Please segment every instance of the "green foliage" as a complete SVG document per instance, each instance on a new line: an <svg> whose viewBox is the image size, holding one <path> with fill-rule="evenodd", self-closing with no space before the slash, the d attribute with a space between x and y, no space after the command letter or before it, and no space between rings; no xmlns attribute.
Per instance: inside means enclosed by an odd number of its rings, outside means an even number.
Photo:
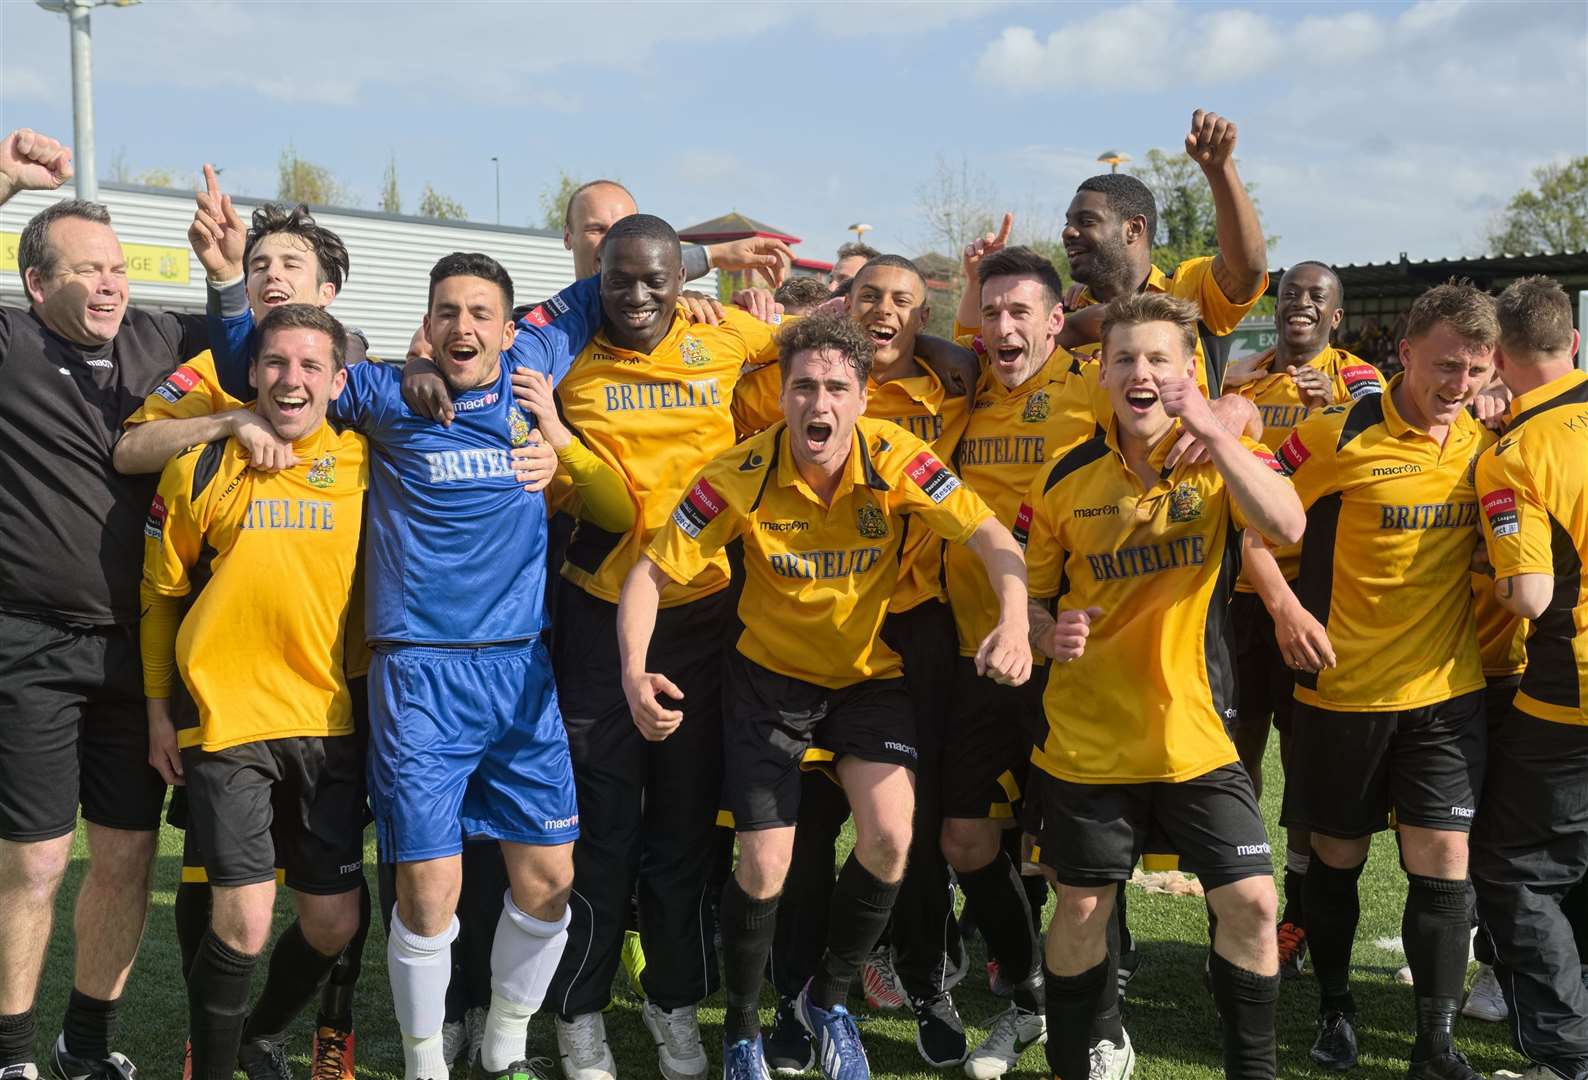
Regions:
<svg viewBox="0 0 1588 1080"><path fill-rule="evenodd" d="M467 212L463 205L455 200L438 192L427 182L422 191L417 209L418 216L442 220L468 220Z"/></svg>
<svg viewBox="0 0 1588 1080"><path fill-rule="evenodd" d="M303 203L322 206L357 206L360 201L354 193L340 182L329 169L300 157L291 144L282 151L278 165L278 183L277 198L286 203Z"/></svg>
<svg viewBox="0 0 1588 1080"><path fill-rule="evenodd" d="M157 167L134 173L129 165L124 148L118 148L112 158L109 177L112 182L143 185L143 186L170 189L179 188L184 176L180 170Z"/></svg>
<svg viewBox="0 0 1588 1080"><path fill-rule="evenodd" d="M394 150L390 156L383 175L381 194L379 204L382 211L395 214L401 212L402 208L397 176L397 168Z"/></svg>
<svg viewBox="0 0 1588 1080"><path fill-rule="evenodd" d="M1581 156L1562 164L1544 165L1532 171L1536 187L1515 194L1494 224L1488 238L1489 252L1498 255L1513 255L1545 252L1574 252L1588 249L1588 156Z"/></svg>
<svg viewBox="0 0 1588 1080"><path fill-rule="evenodd" d="M560 232L565 229L565 216L567 204L573 194L585 182L563 170L559 170L557 182L544 188L538 198L542 213L541 227L550 230Z"/></svg>
<svg viewBox="0 0 1588 1080"><path fill-rule="evenodd" d="M1200 166L1184 153L1169 154L1156 148L1148 150L1144 163L1132 172L1153 192L1158 207L1158 232L1154 239L1153 262L1160 270L1171 273L1183 260L1218 254L1218 245L1215 208L1212 195ZM1253 185L1249 183L1244 185L1255 207L1258 203ZM1270 234L1265 237L1270 251L1280 237Z"/></svg>

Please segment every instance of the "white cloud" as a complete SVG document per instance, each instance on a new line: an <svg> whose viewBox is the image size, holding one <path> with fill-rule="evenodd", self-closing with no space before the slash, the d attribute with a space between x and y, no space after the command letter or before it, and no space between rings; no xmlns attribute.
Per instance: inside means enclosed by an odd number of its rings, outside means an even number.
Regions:
<svg viewBox="0 0 1588 1080"><path fill-rule="evenodd" d="M8 102L34 101L43 102L53 100L51 84L35 69L19 64L6 63L0 73L0 98ZM56 89L65 89L65 81L61 80L62 86Z"/></svg>

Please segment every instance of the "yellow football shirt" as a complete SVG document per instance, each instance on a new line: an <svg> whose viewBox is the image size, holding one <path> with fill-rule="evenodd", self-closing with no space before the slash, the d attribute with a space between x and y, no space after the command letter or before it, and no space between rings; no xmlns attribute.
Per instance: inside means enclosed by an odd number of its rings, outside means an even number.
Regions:
<svg viewBox="0 0 1588 1080"><path fill-rule="evenodd" d="M1502 607L1494 595L1494 580L1485 574L1475 573L1471 577L1480 657L1484 674L1487 679L1503 678L1519 674L1526 669L1526 644L1530 623Z"/></svg>
<svg viewBox="0 0 1588 1080"><path fill-rule="evenodd" d="M168 697L173 642L156 628L171 625L169 611L191 592L190 572L208 555L211 575L182 621L174 642L175 663L198 708L197 727L179 731L179 744L212 751L247 742L284 737L343 735L353 730L343 660L343 643L360 545L364 495L368 482L365 440L325 424L293 445L300 464L275 474L253 470L235 439L188 449L166 465L146 525L143 607L167 612L143 620L146 694Z"/></svg>
<svg viewBox="0 0 1588 1080"><path fill-rule="evenodd" d="M1045 465L1099 432L1097 416L1109 417L1111 408L1098 380L1098 365L1057 348L1032 378L1010 391L986 368L979 381L968 424L954 455L954 469L969 487L991 507L1000 522L1012 528L1034 477ZM983 639L996 626L1000 612L998 599L978 558L964 546L950 545L946 555L946 585L957 628L961 655L974 656Z"/></svg>
<svg viewBox="0 0 1588 1080"><path fill-rule="evenodd" d="M625 577L701 468L735 443L730 403L744 366L776 358L775 328L732 308L719 326L692 324L677 313L667 335L648 356L616 347L600 332L575 361L556 389L564 420L585 445L623 477L640 507L635 526L621 535L580 520L567 549L562 576L596 597L616 603ZM728 584L727 559L721 554L701 567L696 579L670 584L663 592L662 607L670 607L714 593Z"/></svg>
<svg viewBox="0 0 1588 1080"><path fill-rule="evenodd" d="M190 419L244 407L245 403L227 394L221 387L211 352L205 351L186 361L169 375L147 396L142 404L123 424L126 429L149 421L173 419Z"/></svg>
<svg viewBox="0 0 1588 1080"><path fill-rule="evenodd" d="M1100 608L1081 658L1051 665L1043 700L1049 728L1045 742L1033 751L1031 762L1057 778L1076 783L1112 784L1186 781L1239 759L1224 726L1236 706L1227 596L1238 565L1239 531L1247 525L1217 469L1210 463L1161 468L1180 431L1178 425L1152 448L1151 461L1162 469L1158 482L1146 490L1119 450L1114 422L1105 435L1086 441L1037 473L1017 518L1016 538L1025 544L1030 592L1034 598L1056 597L1064 609ZM1241 443L1272 466L1271 452L1244 437Z"/></svg>
<svg viewBox="0 0 1588 1080"><path fill-rule="evenodd" d="M1526 666L1515 702L1516 709L1538 718L1568 724L1588 724L1588 588L1581 569L1588 560L1588 386L1588 374L1575 371L1512 400L1509 426L1503 438L1478 459L1477 476L1488 555L1497 579L1524 574L1546 574L1555 578L1554 596L1543 614L1534 621L1526 645Z"/></svg>
<svg viewBox="0 0 1588 1080"><path fill-rule="evenodd" d="M1172 274L1165 274L1153 265L1141 291L1166 293L1177 298L1195 301L1199 305L1201 322L1212 334L1220 336L1231 333L1267 290L1268 279L1266 273L1253 296L1240 303L1225 296L1212 273L1213 256L1205 256L1181 261ZM1204 350L1199 336L1196 346L1198 382L1205 394L1209 391ZM1072 308L1076 310L1098 303L1088 288L1084 288ZM1095 342L1071 350L1100 360L1101 343Z"/></svg>
<svg viewBox="0 0 1588 1080"><path fill-rule="evenodd" d="M1401 417L1392 400L1400 375L1384 393L1368 395L1351 405L1329 406L1300 423L1275 454L1309 511L1295 592L1305 607L1326 629L1336 652L1337 666L1318 673L1298 672L1294 697L1303 703L1330 710L1360 712L1408 710L1444 701L1484 687L1470 583L1470 560L1480 538L1474 472L1477 456L1494 436L1463 411L1450 426L1443 446Z"/></svg>
<svg viewBox="0 0 1588 1080"><path fill-rule="evenodd" d="M675 582L691 582L718 559L728 541L743 536L745 577L739 608L745 627L736 648L752 662L789 677L831 688L902 674L900 658L880 640L880 628L896 589L906 514L912 519L909 534L919 529L959 544L967 540L993 512L946 467L927 444L885 420L862 416L856 422L849 461L830 505L824 505L801 477L790 449L786 426L780 423L716 458L699 474L645 552Z"/></svg>
<svg viewBox="0 0 1588 1080"><path fill-rule="evenodd" d="M1282 368L1238 387L1223 390L1247 398L1257 407L1264 426L1260 441L1275 451L1307 414L1292 378ZM1346 404L1370 394L1383 392L1385 383L1377 368L1346 351L1328 345L1305 365L1322 371L1331 378L1334 404ZM1299 571L1300 543L1271 549L1286 581L1294 581ZM1271 370L1276 353L1271 349L1258 362L1260 369ZM1243 573L1237 584L1237 591L1248 592L1256 591Z"/></svg>

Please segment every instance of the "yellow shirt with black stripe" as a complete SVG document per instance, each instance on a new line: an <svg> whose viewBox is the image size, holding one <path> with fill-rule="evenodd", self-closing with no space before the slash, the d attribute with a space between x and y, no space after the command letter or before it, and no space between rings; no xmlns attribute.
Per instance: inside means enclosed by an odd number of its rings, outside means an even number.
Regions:
<svg viewBox="0 0 1588 1080"><path fill-rule="evenodd" d="M649 354L619 348L601 331L575 360L555 391L564 422L592 451L623 477L639 506L635 527L621 534L603 530L588 521L579 522L567 550L562 576L592 595L615 604L628 573L701 468L736 442L730 403L743 368L776 358L775 328L743 312L729 308L720 325L693 324L677 312L665 337ZM671 607L712 594L728 585L728 562L720 553L687 582L670 583L663 591L661 606Z"/></svg>
<svg viewBox="0 0 1588 1080"><path fill-rule="evenodd" d="M1195 301L1199 306L1201 323L1212 334L1220 336L1231 333L1267 290L1268 280L1266 273L1252 296L1245 301L1236 301L1224 295L1212 272L1213 256L1205 256L1182 260L1170 275L1153 265L1140 291L1165 293L1177 298ZM1206 395L1209 390L1206 360L1200 336L1196 344L1198 384ZM1072 306L1075 311L1098 303L1086 286ZM1095 342L1071 350L1100 360L1101 342Z"/></svg>
<svg viewBox="0 0 1588 1080"><path fill-rule="evenodd" d="M1057 348L1028 380L1011 391L986 366L981 374L967 427L954 454L954 469L969 487L991 507L999 521L1012 529L1035 475L1050 462L1098 433L1098 409L1106 418L1112 410L1099 383L1098 365ZM978 558L965 547L954 545L946 551L946 587L956 624L961 655L972 657L999 620L1000 603Z"/></svg>
<svg viewBox="0 0 1588 1080"><path fill-rule="evenodd" d="M1223 392L1236 394L1250 400L1257 408L1264 426L1260 441L1275 451L1308 414L1293 378L1283 370L1271 370L1277 353L1271 349L1256 361L1257 368L1270 373L1238 387L1225 387ZM1331 379L1333 404L1347 404L1370 394L1382 392L1386 383L1377 368L1347 351L1331 346L1326 347L1303 366L1318 369ZM1286 581L1293 581L1299 572L1300 543L1271 549ZM1244 572L1237 584L1237 591L1254 592Z"/></svg>
<svg viewBox="0 0 1588 1080"><path fill-rule="evenodd" d="M360 541L368 473L364 438L324 424L294 444L299 464L275 474L253 470L236 440L225 440L186 450L166 465L146 526L142 629L146 695L169 697L172 658L197 707L197 727L179 731L179 744L213 751L248 742L284 737L341 735L353 731L343 660L343 641ZM190 591L192 568L207 558L211 574L172 638L164 631Z"/></svg>
<svg viewBox="0 0 1588 1080"><path fill-rule="evenodd" d="M694 581L734 537L744 537L745 580L739 608L745 627L736 647L751 662L789 677L835 689L868 679L900 676L901 660L880 638L880 629L895 592L906 517L913 521L908 531L923 530L958 544L967 540L993 512L920 440L887 421L861 415L856 422L850 456L830 504L824 504L801 477L790 448L786 425L779 423L712 461L696 478L645 552L674 582Z"/></svg>
<svg viewBox="0 0 1588 1080"><path fill-rule="evenodd" d="M1385 392L1319 411L1297 426L1275 454L1309 511L1295 594L1325 628L1336 652L1336 667L1297 674L1295 700L1324 709L1355 712L1410 710L1447 700L1484 687L1470 579L1471 558L1480 538L1474 472L1478 454L1494 437L1464 411L1451 423L1443 446L1404 419L1392 400L1400 375Z"/></svg>
<svg viewBox="0 0 1588 1080"><path fill-rule="evenodd" d="M1476 626L1481 663L1485 677L1490 680L1518 675L1526 669L1526 642L1531 622L1507 611L1494 596L1494 581L1486 574L1474 572L1471 576Z"/></svg>
<svg viewBox="0 0 1588 1080"><path fill-rule="evenodd" d="M1072 662L1051 664L1043 700L1049 728L1046 740L1032 752L1032 762L1054 777L1074 783L1113 784L1186 781L1239 759L1224 724L1235 708L1233 662L1227 630L1228 595L1239 561L1239 532L1247 524L1212 463L1163 465L1179 433L1178 424L1151 449L1150 460L1160 470L1156 484L1147 489L1122 455L1112 421L1106 433L1083 443L1037 474L1019 513L1015 535L1025 546L1031 597L1056 597L1062 609L1102 608L1092 623L1084 654ZM1242 444L1272 465L1272 454L1259 444L1243 437Z"/></svg>
<svg viewBox="0 0 1588 1080"><path fill-rule="evenodd" d="M1526 667L1514 704L1517 709L1536 718L1567 724L1588 725L1588 584L1582 569L1588 555L1588 373L1574 371L1512 400L1506 434L1478 459L1477 477L1488 556L1498 579L1527 574L1548 574L1555 582L1552 598L1526 639Z"/></svg>

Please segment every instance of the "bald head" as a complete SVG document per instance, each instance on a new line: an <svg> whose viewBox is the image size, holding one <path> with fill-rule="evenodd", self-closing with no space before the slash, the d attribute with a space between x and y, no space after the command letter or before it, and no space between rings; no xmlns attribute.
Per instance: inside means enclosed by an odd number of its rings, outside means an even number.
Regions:
<svg viewBox="0 0 1588 1080"><path fill-rule="evenodd" d="M615 180L596 180L583 185L573 192L565 207L564 247L573 252L576 278L590 277L599 270L597 250L612 224L637 212L636 202L630 192Z"/></svg>

